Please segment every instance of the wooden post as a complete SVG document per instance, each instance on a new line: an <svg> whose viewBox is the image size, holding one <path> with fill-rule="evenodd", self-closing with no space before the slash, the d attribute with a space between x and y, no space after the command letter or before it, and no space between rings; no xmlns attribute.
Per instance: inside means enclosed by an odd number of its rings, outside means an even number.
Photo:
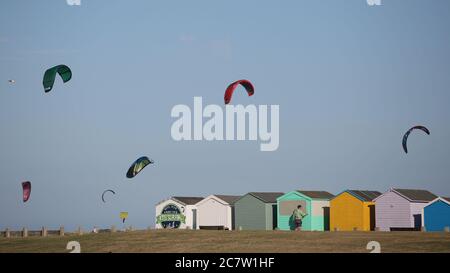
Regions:
<svg viewBox="0 0 450 273"><path fill-rule="evenodd" d="M7 227L5 231L5 236L6 238L10 238L10 231Z"/></svg>
<svg viewBox="0 0 450 273"><path fill-rule="evenodd" d="M77 233L79 234L77 235L81 235L79 236L83 235L83 231L81 226L79 226L78 229Z"/></svg>
<svg viewBox="0 0 450 273"><path fill-rule="evenodd" d="M22 233L22 237L25 237L23 238L28 237L28 229L27 228L23 228Z"/></svg>
<svg viewBox="0 0 450 273"><path fill-rule="evenodd" d="M59 231L59 235L62 236L64 236L64 228L65 227L61 226Z"/></svg>
<svg viewBox="0 0 450 273"><path fill-rule="evenodd" d="M46 227L42 227L41 234L42 237L47 237L48 233L47 228Z"/></svg>
<svg viewBox="0 0 450 273"><path fill-rule="evenodd" d="M111 227L111 233L115 233L116 231L116 227L117 226L113 225Z"/></svg>

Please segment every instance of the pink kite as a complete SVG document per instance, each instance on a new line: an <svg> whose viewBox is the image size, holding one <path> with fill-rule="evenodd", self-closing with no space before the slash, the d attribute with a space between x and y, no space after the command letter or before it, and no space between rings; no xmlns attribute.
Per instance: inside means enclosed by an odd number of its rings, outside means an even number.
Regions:
<svg viewBox="0 0 450 273"><path fill-rule="evenodd" d="M23 193L23 202L27 202L30 197L31 191L31 182L27 181L22 183Z"/></svg>

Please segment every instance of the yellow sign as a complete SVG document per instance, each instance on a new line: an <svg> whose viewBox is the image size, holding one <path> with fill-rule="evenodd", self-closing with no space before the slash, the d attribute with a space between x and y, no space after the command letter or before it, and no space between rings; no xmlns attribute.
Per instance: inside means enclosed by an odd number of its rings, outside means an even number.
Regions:
<svg viewBox="0 0 450 273"><path fill-rule="evenodd" d="M128 212L120 212L120 218L123 220L128 218Z"/></svg>

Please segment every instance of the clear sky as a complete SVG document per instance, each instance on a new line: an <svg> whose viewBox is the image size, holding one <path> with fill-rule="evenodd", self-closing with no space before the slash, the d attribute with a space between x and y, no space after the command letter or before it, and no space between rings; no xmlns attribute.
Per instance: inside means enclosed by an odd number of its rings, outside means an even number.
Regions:
<svg viewBox="0 0 450 273"><path fill-rule="evenodd" d="M127 223L137 227L154 226L155 203L173 195L204 196L211 194L244 194L250 191L326 190L336 194L346 189L363 189L385 191L391 187L427 189L439 195L450 195L450 0L382 0L382 6L369 7L365 0L217 1L82 0L81 6L68 6L65 0L0 1L0 228L31 228L64 226L70 230L80 225L86 228L120 225L119 211L129 211ZM247 97L245 92L236 92L233 103L280 105L280 146L276 152L260 152L258 141L217 142L175 142L170 135L172 106L179 104L193 105L193 96L202 96L205 104L223 104L223 93L228 83L241 78L251 79L256 89L255 96ZM71 67L74 78L64 85L58 78L53 90L45 95L42 85L43 73L47 68L63 63ZM132 180L124 177L131 162L144 154L156 161ZM410 135L408 155L402 151L401 141L404 131L419 123L430 128L431 136L418 132ZM27 203L22 202L21 181L32 181L32 195ZM105 205L99 197L105 188L117 191Z"/></svg>

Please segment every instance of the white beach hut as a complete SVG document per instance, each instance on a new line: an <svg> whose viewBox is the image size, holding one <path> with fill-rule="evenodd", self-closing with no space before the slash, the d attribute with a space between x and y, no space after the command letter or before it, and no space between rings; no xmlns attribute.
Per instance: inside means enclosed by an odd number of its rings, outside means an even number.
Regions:
<svg viewBox="0 0 450 273"><path fill-rule="evenodd" d="M242 196L224 195L210 195L202 200L196 204L197 210L197 218L198 224L197 229L223 229L234 230L234 202Z"/></svg>

